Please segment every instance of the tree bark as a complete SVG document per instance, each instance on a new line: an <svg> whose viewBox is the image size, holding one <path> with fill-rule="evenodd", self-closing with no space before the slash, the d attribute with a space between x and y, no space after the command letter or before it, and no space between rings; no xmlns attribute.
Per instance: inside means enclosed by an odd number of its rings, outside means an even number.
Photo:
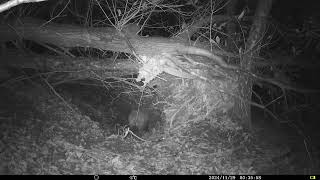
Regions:
<svg viewBox="0 0 320 180"><path fill-rule="evenodd" d="M260 52L260 44L261 46L263 36L267 26L267 17L271 9L272 5L272 0L259 0L257 6L253 23L251 27L248 39L246 43L246 49L245 47L246 52L240 62L240 66L248 71L252 71L253 57L257 57ZM239 80L240 80L239 93L242 98L247 101L243 101L239 100L236 105L235 113L239 115L245 127L251 129L251 106L250 102L252 94L252 89L253 81L250 77L242 75Z"/></svg>
<svg viewBox="0 0 320 180"><path fill-rule="evenodd" d="M52 44L66 49L70 47L88 47L119 52L129 53L134 55L138 55L136 63L140 62L142 64L149 63L145 67L149 68L148 72L156 72L154 73L140 75L138 81L148 76L147 83L162 72L168 73L172 75L184 78L195 78L198 76L193 74L192 69L197 65L197 61L203 61L205 58L196 58L196 60L185 59L184 55L193 55L206 57L205 63L213 63L223 68L236 69L236 67L229 65L218 55L218 51L214 51L214 53L206 49L199 43L195 46L190 46L188 42L183 40L179 40L174 38L150 37L144 37L138 36L131 32L128 32L128 28L124 27L122 31L120 32L113 27L93 28L82 28L78 26L61 24L49 23L39 20L29 18L25 18L15 23L8 25L4 23L0 26L0 33L2 37L0 41L5 41L23 38L37 42ZM182 65L185 68L189 68L186 74L185 69L181 69Z"/></svg>
<svg viewBox="0 0 320 180"><path fill-rule="evenodd" d="M76 58L57 56L46 55L24 54L20 52L14 51L8 51L3 55L1 55L1 67L24 68L33 69L41 71L45 71L61 73L66 73L68 78L77 79L83 79L87 78L100 79L104 79L112 77L120 77L128 74L132 74L138 72L138 65L126 59L119 59L115 60L110 58L106 59L91 58L81 57Z"/></svg>
<svg viewBox="0 0 320 180"><path fill-rule="evenodd" d="M236 52L237 48L236 47L237 44L235 44L236 38L235 34L236 32L236 25L232 20L232 22L230 21L227 25L227 32L229 35L230 36L227 41L228 45L227 45L230 52ZM227 7L227 15L231 17L234 17L232 16L236 15L236 8L238 1L239 0L232 0L234 1L229 1Z"/></svg>

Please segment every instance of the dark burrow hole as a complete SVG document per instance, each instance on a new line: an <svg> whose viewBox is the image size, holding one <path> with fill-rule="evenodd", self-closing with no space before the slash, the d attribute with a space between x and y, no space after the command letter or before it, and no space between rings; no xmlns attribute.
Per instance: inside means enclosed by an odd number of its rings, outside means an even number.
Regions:
<svg viewBox="0 0 320 180"><path fill-rule="evenodd" d="M57 92L69 100L73 105L77 106L82 113L98 123L107 135L118 134L126 128L129 127L131 131L138 135L143 135L158 132L163 128L163 122L161 114L161 107L153 105L157 95L154 88L145 88L143 93L139 88L139 83L135 83L134 80L128 80L133 86L126 84L128 83L121 82L111 79L102 82L98 82L89 80L84 80L71 83L62 84L56 87ZM135 122L129 123L129 116L131 112L131 120ZM135 111L140 113L133 116L134 112Z"/></svg>

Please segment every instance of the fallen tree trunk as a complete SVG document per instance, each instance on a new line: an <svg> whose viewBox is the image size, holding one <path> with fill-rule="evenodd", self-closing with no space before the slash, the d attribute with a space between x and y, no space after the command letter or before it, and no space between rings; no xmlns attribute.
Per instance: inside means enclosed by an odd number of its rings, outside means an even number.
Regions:
<svg viewBox="0 0 320 180"><path fill-rule="evenodd" d="M234 102L237 96L237 66L225 63L221 57L206 49L200 43L195 46L191 46L186 41L173 38L150 37L142 37L138 36L128 28L119 31L114 28L81 28L77 26L51 23L47 24L43 21L28 18L9 25L3 24L0 27L1 41L5 41L17 39L25 39L44 44L51 44L65 49L77 47L89 47L99 49L132 54L135 56L135 60L125 62L116 60L113 64L113 59L93 60L95 59L52 57L47 56L37 57L32 57L26 56L14 57L10 54L4 55L6 61L0 62L7 66L41 68L48 71L69 72L71 77L78 78L97 78L101 79L117 77L128 74L139 73L137 81L143 80L144 85L157 85L158 89L158 93L162 95L164 104L163 107L169 127L173 127L176 124L180 124L177 129L179 130L190 122L196 122L212 116L221 111L226 112L233 107ZM228 128L232 128L231 124ZM220 50L218 53L222 54Z"/></svg>

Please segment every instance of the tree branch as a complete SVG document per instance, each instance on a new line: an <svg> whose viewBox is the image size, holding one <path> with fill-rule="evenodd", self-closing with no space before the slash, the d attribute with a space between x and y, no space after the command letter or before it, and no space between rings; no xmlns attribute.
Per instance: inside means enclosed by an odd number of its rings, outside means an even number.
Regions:
<svg viewBox="0 0 320 180"><path fill-rule="evenodd" d="M38 2L47 1L45 0L10 0L0 5L0 12L2 12L10 9L11 8L16 6L20 4L27 3Z"/></svg>
<svg viewBox="0 0 320 180"><path fill-rule="evenodd" d="M101 79L112 77L110 76L115 76L119 77L124 75L136 73L138 72L138 65L125 59L117 59L114 63L112 59L100 59L79 57L75 58L44 55L25 55L12 51L5 54L7 55L0 56L1 59L0 64L3 67L28 68L42 70L40 71L46 70L50 72L63 72L70 73L72 77L83 78L97 78L97 74Z"/></svg>

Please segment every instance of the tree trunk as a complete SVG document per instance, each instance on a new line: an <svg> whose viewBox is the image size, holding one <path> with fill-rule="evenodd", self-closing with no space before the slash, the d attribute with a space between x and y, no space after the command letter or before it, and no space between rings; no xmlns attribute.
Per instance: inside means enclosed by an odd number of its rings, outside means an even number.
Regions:
<svg viewBox="0 0 320 180"><path fill-rule="evenodd" d="M254 20L250 30L249 37L246 43L246 49L245 47L246 52L243 56L240 62L240 66L248 71L252 71L252 65L253 57L258 56L260 52L261 39L262 39L267 26L267 17L271 9L272 5L272 0L259 0L258 2ZM249 129L251 129L251 106L250 102L252 94L252 87L253 83L251 78L247 76L241 75L239 80L240 84L239 88L239 96L246 101L241 100L237 101L235 113L241 116L237 118L242 120L243 125Z"/></svg>
<svg viewBox="0 0 320 180"><path fill-rule="evenodd" d="M227 46L230 52L236 52L237 50L235 42L236 41L235 37L236 30L236 26L235 22L231 21L227 24L227 33L228 33L230 37L227 42L228 44ZM238 1L239 0L228 1L227 11L227 15L231 17L233 17L236 13L236 8Z"/></svg>

